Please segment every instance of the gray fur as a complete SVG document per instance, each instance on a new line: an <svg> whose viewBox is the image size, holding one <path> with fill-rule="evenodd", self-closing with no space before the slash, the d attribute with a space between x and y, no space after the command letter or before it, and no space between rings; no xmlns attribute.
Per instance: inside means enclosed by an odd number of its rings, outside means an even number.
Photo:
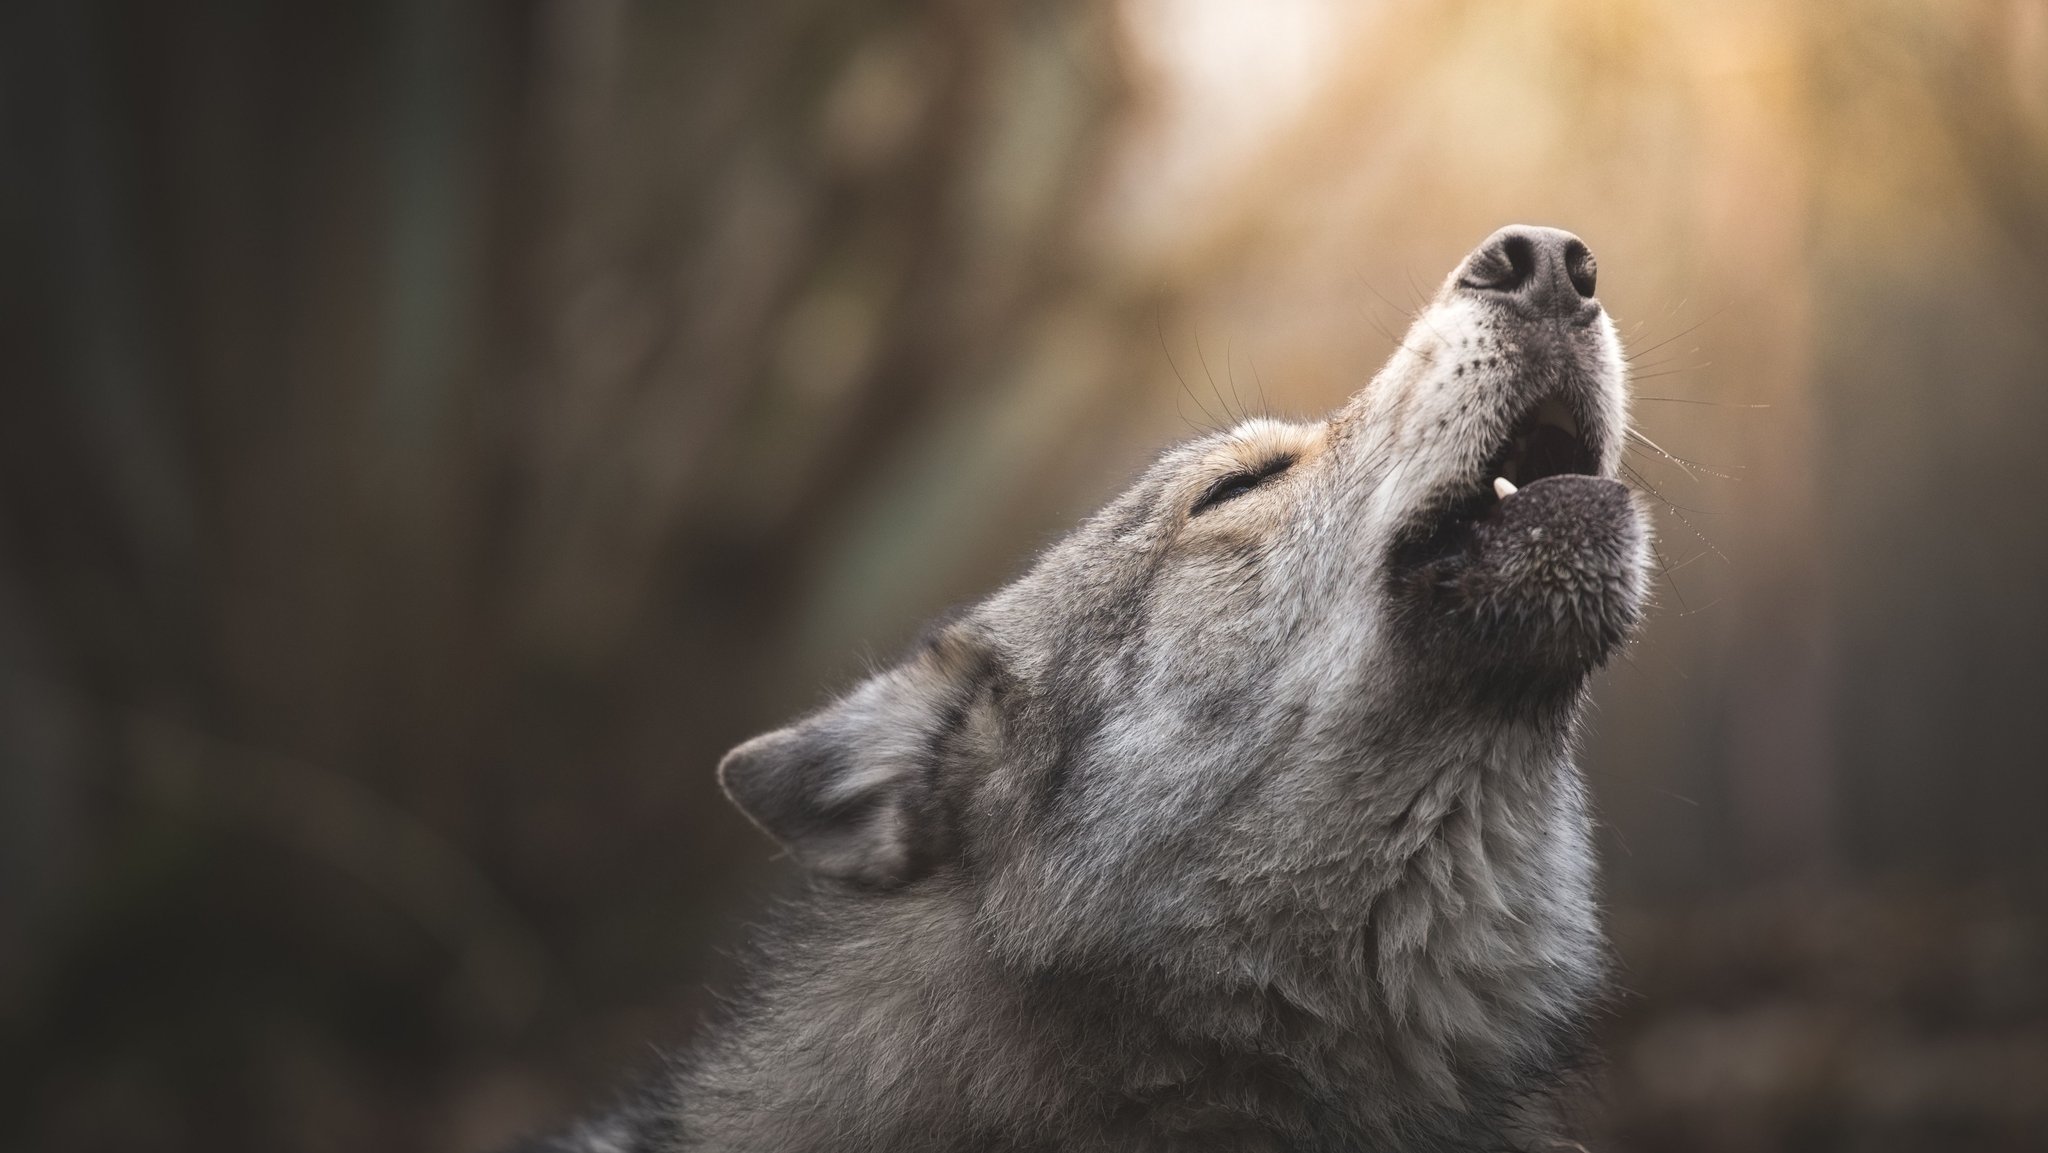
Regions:
<svg viewBox="0 0 2048 1153"><path fill-rule="evenodd" d="M1507 1148L1517 1137L1517 1103L1550 1087L1572 1052L1603 967L1586 799L1571 758L1587 677L1635 624L1644 593L1647 528L1631 497L1614 480L1626 418L1620 345L1599 307L1535 316L1489 285L1502 233L1461 264L1382 373L1329 420L1296 426L1261 420L1178 447L1010 585L934 631L913 655L815 714L736 748L719 769L733 800L809 870L807 888L760 933L749 986L703 1041L629 1108L536 1148L564 1151L1434 1150ZM1600 474L1539 480L1475 523L1441 518L1485 486L1487 462L1520 415L1548 394L1570 402ZM1293 465L1191 515L1219 479L1283 457Z"/></svg>

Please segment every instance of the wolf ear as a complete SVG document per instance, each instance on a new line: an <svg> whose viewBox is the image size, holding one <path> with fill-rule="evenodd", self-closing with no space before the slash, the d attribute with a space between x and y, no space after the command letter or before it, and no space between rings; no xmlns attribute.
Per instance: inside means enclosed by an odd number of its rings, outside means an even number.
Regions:
<svg viewBox="0 0 2048 1153"><path fill-rule="evenodd" d="M728 753L717 769L722 786L733 802L808 870L878 888L901 884L923 873L950 848L951 831L936 787L941 774L934 771L947 737L962 726L987 680L988 656L978 645L943 636L901 666L876 675L842 699L786 727L749 740Z"/></svg>

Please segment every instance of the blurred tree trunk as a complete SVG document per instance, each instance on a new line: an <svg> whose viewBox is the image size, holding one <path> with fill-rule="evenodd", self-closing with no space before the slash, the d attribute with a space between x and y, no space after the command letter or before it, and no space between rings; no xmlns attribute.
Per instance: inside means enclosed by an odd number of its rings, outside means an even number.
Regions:
<svg viewBox="0 0 2048 1153"><path fill-rule="evenodd" d="M3 1113L45 1137L148 1124L167 1147L228 1106L281 1017L339 1024L370 982L413 1004L438 1044L529 1027L533 1008L467 994L482 977L408 938L470 931L567 942L550 964L552 1005L631 1004L690 983L669 926L699 924L730 887L708 868L731 836L708 771L721 750L792 704L762 676L811 593L809 558L905 445L947 433L933 416L962 392L995 388L1074 258L1073 231L1119 91L1103 13L1081 4L839 3L330 3L271 8L218 1L187 5L29 3L6 16L8 156L24 159L6 205L7 384L0 399L0 716L25 718L0 736L11 804L0 931L44 953L0 959L23 1030ZM385 954L314 961L200 1027L237 1058L171 1073L183 1096L126 1123L94 1115L140 1033L135 1019L180 1014L176 986L81 1025L58 1011L147 963L230 973L254 935L321 953L364 895L399 920ZM88 847L96 864L65 935L27 934L43 869ZM277 1147L248 1116L222 1127L215 1147ZM120 897L140 884L158 892L142 910Z"/></svg>

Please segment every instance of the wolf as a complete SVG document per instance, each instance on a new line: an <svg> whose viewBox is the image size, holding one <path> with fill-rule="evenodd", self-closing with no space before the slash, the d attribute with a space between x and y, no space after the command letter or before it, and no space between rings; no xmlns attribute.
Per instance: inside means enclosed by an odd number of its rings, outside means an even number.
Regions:
<svg viewBox="0 0 2048 1153"><path fill-rule="evenodd" d="M699 1043L616 1110L529 1148L550 1153L886 1151L1315 1153L1503 1149L1528 1140L1529 1110L1576 1057L1605 969L1587 796L1572 759L1591 674L1624 644L1644 611L1650 530L1637 498L1616 479L1628 420L1623 356L1585 243L1555 228L1502 228L1460 262L1381 371L1338 412L1308 423L1255 419L1175 447L1008 586L934 626L908 656L814 713L732 749L717 770L730 799L801 867L807 881L754 942L748 983Z"/></svg>

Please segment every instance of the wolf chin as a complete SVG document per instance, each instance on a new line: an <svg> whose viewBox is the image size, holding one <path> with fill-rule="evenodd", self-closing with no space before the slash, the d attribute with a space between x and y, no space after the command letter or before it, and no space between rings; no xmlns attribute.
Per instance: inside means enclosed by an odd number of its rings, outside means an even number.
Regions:
<svg viewBox="0 0 2048 1153"><path fill-rule="evenodd" d="M804 889L757 935L748 984L702 1041L616 1111L528 1149L566 1151L1404 1151L1511 1148L1529 1140L1529 1111L1572 1060L1604 973L1587 800L1572 757L1589 676L1629 635L1644 605L1648 526L1617 474L1627 418L1623 359L1584 243L1558 230L1512 226L1462 260L1382 371L1338 412L1310 424L1257 419L1176 447L1008 586L934 628L909 656L808 717L737 747L718 768L730 798L806 871Z"/></svg>

